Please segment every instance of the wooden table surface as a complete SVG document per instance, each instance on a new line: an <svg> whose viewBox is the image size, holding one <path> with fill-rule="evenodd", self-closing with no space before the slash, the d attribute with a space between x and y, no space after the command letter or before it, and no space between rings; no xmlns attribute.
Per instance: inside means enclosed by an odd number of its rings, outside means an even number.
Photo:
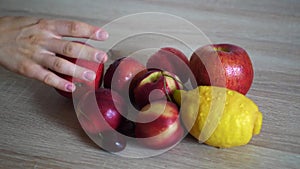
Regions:
<svg viewBox="0 0 300 169"><path fill-rule="evenodd" d="M158 30L184 41L193 49L202 46L207 42L216 43L232 43L241 46L247 50L252 60L255 72L254 82L247 96L255 101L264 115L262 131L260 135L254 137L248 145L227 149L219 149L198 143L188 135L182 142L172 149L160 155L147 158L127 158L105 152L92 142L82 129L78 121L71 102L57 94L54 89L34 80L23 78L0 67L0 168L105 168L109 169L122 168L174 168L178 169L193 168L300 168L300 162L300 51L300 0L254 0L250 1L228 0L194 0L185 2L180 0L169 1L131 0L133 1L61 0L42 1L36 0L0 0L0 15L27 15L41 17L76 19L107 28L111 36L110 40L96 44L102 49L107 51L117 42L129 35L133 35L135 31L154 32ZM158 44L150 39L139 43L123 44L123 48L116 50L121 55L147 45L162 46L175 41L167 38ZM162 17L152 17L148 20L132 18L128 21L118 20L114 23L115 19L128 15L143 12L161 12ZM195 27L200 29L204 35L197 34ZM189 57L191 52L184 50ZM169 23L167 17L171 18ZM179 24L185 22L189 24ZM139 38L130 38L134 40Z"/></svg>

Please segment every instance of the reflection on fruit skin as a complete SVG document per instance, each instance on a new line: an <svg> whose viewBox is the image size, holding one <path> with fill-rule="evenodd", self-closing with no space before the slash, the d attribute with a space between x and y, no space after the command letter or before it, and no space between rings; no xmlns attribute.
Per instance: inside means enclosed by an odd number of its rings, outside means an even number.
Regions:
<svg viewBox="0 0 300 169"><path fill-rule="evenodd" d="M168 148L175 145L182 140L184 136L184 129L181 123L177 106L173 102L160 101L156 101L147 105L142 109L138 115L137 120L135 131L138 142L147 147L153 149L163 149Z"/></svg>
<svg viewBox="0 0 300 169"><path fill-rule="evenodd" d="M127 105L124 103L123 98L110 89L100 88L95 91L96 92L91 91L87 93L82 97L80 99L77 106L77 115L83 129L88 133L96 134L101 132L105 130L113 130L117 129L120 124L123 117L127 115Z"/></svg>
<svg viewBox="0 0 300 169"><path fill-rule="evenodd" d="M252 84L254 75L253 67L249 56L247 52L241 47L231 44L211 44L198 48L192 55L190 59L189 66L195 77L197 82L198 86L203 86L207 85L223 87L237 91L245 95L249 90Z"/></svg>
<svg viewBox="0 0 300 169"><path fill-rule="evenodd" d="M167 71L178 76L180 80L184 83L188 81L190 72L188 68L189 61L185 54L178 49L177 49L173 47L164 47L159 50L151 56L148 60L145 66L149 69L153 68L158 69L165 71Z"/></svg>

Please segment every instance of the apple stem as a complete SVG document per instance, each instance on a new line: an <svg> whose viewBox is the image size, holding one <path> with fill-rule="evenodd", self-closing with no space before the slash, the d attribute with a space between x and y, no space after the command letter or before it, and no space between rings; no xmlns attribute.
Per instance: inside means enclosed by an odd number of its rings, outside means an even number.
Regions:
<svg viewBox="0 0 300 169"><path fill-rule="evenodd" d="M165 73L162 71L162 75L165 76L172 78L174 80L179 83L183 86L183 83L181 81L174 77L170 75Z"/></svg>
<svg viewBox="0 0 300 169"><path fill-rule="evenodd" d="M182 82L178 79L173 76L172 76L168 74L164 73L164 71L161 71L162 75L168 77L172 78L174 80L182 86L184 86ZM169 93L167 89L167 83L165 77L164 80L164 88L166 92L167 99L170 101L172 101L172 98Z"/></svg>
<svg viewBox="0 0 300 169"><path fill-rule="evenodd" d="M164 79L164 88L166 92L166 95L168 100L171 101L171 98L167 89L167 83L165 77ZM164 75L163 71L162 74Z"/></svg>

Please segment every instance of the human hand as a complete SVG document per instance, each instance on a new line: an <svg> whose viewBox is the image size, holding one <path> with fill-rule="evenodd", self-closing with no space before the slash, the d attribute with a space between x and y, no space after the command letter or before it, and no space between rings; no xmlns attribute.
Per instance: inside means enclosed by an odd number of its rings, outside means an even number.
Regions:
<svg viewBox="0 0 300 169"><path fill-rule="evenodd" d="M69 41L63 39L63 37L86 38L90 38L94 40L106 40L108 37L108 33L101 28L77 21L49 19L42 19L30 17L0 17L0 65L11 71L25 76L31 78L36 79L56 88L64 91L71 92L75 90L76 86L72 83L56 75L53 71L89 81L95 80L96 73L83 67L80 67L60 57L56 56L57 53L71 58L79 58L100 63L104 63L107 59L107 54L102 51L86 45Z"/></svg>

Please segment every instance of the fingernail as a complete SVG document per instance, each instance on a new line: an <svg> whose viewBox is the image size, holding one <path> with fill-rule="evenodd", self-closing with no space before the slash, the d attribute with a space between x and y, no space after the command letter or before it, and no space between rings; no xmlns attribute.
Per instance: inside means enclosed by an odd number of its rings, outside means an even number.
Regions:
<svg viewBox="0 0 300 169"><path fill-rule="evenodd" d="M85 71L83 75L85 79L89 81L93 81L96 77L96 74L94 72L90 71L86 71L86 73Z"/></svg>
<svg viewBox="0 0 300 169"><path fill-rule="evenodd" d="M96 35L99 40L106 40L109 36L109 35L106 31L102 30L97 31L97 34Z"/></svg>
<svg viewBox="0 0 300 169"><path fill-rule="evenodd" d="M96 54L96 59L99 63L103 63L106 62L107 58L107 54L103 52L99 52L97 53Z"/></svg>
<svg viewBox="0 0 300 169"><path fill-rule="evenodd" d="M71 92L75 91L76 87L74 84L66 84L65 88L66 88L67 91Z"/></svg>

